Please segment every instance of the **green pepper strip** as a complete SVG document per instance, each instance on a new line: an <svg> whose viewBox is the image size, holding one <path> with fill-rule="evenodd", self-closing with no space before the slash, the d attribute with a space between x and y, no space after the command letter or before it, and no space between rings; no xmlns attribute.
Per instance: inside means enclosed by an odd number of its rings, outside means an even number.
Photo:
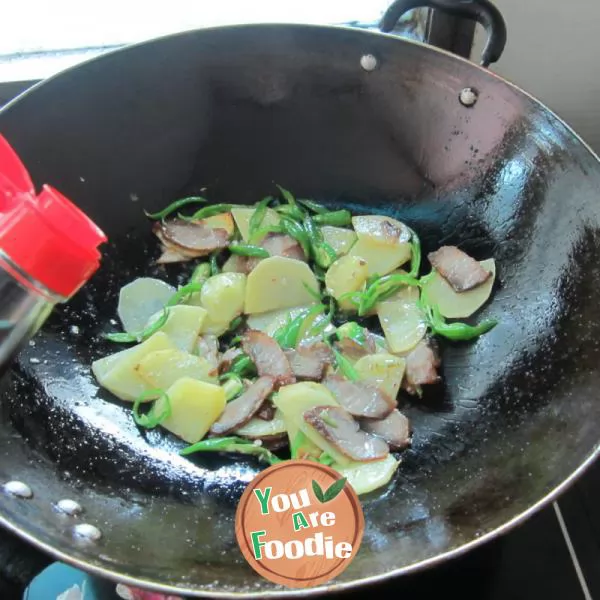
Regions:
<svg viewBox="0 0 600 600"><path fill-rule="evenodd" d="M302 446L307 440L306 435L299 429L291 443L290 450L290 455L291 459L297 459L300 450Z"/></svg>
<svg viewBox="0 0 600 600"><path fill-rule="evenodd" d="M253 371L255 367L250 357L244 354L237 357L232 363L231 368L229 372L243 377L244 375Z"/></svg>
<svg viewBox="0 0 600 600"><path fill-rule="evenodd" d="M319 305L309 309L304 310L288 323L280 327L274 332L273 337L282 348L287 349L295 348L298 342L298 337L303 326L307 319L320 313L325 310L325 306Z"/></svg>
<svg viewBox="0 0 600 600"><path fill-rule="evenodd" d="M459 322L447 323L444 318L440 313L437 305L430 305L426 307L426 312L432 331L436 334L454 341L466 341L474 339L486 333L498 324L496 319L486 320L475 326L471 326L467 324Z"/></svg>
<svg viewBox="0 0 600 600"><path fill-rule="evenodd" d="M230 402L239 396L244 389L243 383L241 379L238 375L234 374L229 374L222 386L225 391L226 402Z"/></svg>
<svg viewBox="0 0 600 600"><path fill-rule="evenodd" d="M268 449L242 438L234 436L228 436L230 437L212 438L200 441L180 451L180 455L185 456L197 452L205 451L214 452L227 452L244 454L256 456L272 465L282 461L268 450Z"/></svg>
<svg viewBox="0 0 600 600"><path fill-rule="evenodd" d="M287 203L289 207L290 212L288 214L297 220L302 220L306 216L306 212L298 205L295 198L292 193L288 190L276 184L276 186L280 191L282 196ZM282 209L281 205L278 209Z"/></svg>
<svg viewBox="0 0 600 600"><path fill-rule="evenodd" d="M162 327L166 323L168 316L168 310L165 306L161 315L158 319L141 331L133 334L122 332L104 334L105 339L118 343L124 343L141 342L147 339Z"/></svg>
<svg viewBox="0 0 600 600"><path fill-rule="evenodd" d="M344 210L333 211L315 215L313 218L315 222L320 225L347 226L352 223L352 216L349 210L342 209Z"/></svg>
<svg viewBox="0 0 600 600"><path fill-rule="evenodd" d="M284 232L295 240L300 244L307 259L308 259L312 256L311 247L309 236L305 230L301 225L291 218L284 216L281 219L281 227Z"/></svg>
<svg viewBox="0 0 600 600"><path fill-rule="evenodd" d="M267 258L271 255L267 250L258 246L246 244L238 243L230 243L229 248L230 252L237 255L258 258Z"/></svg>
<svg viewBox="0 0 600 600"><path fill-rule="evenodd" d="M352 292L347 292L343 294L338 298L339 302L345 301L346 300L353 304L354 306L359 307L362 296L361 292L354 291Z"/></svg>
<svg viewBox="0 0 600 600"><path fill-rule="evenodd" d="M211 277L220 273L220 269L217 260L218 252L216 252L211 254L209 259L210 271Z"/></svg>
<svg viewBox="0 0 600 600"><path fill-rule="evenodd" d="M384 297L388 297L404 286L419 286L419 281L410 275L396 274L391 274L381 278L370 285L361 296L361 300L358 309L358 315L363 316L371 310L375 305L379 301Z"/></svg>
<svg viewBox="0 0 600 600"><path fill-rule="evenodd" d="M203 284L199 282L192 282L194 283L189 283L179 288L171 297L167 302L165 306L170 307L174 306L178 304L182 301L188 296L201 290Z"/></svg>
<svg viewBox="0 0 600 600"><path fill-rule="evenodd" d="M222 203L205 207L199 210L190 217L179 216L185 220L194 221L224 213L228 212L232 209L233 205L226 203Z"/></svg>
<svg viewBox="0 0 600 600"><path fill-rule="evenodd" d="M132 411L134 420L137 425L147 428L153 428L160 424L171 415L171 409L170 398L163 389L152 389L144 392L137 397L134 402ZM139 404L159 394L159 399L165 399L165 410L159 415L155 415L154 412L155 404L146 415L139 412L140 405Z"/></svg>
<svg viewBox="0 0 600 600"><path fill-rule="evenodd" d="M187 205L195 203L206 203L207 199L200 197L185 197L187 198L180 199L172 203L165 208L160 211L153 213L149 213L145 211L147 217L155 220L159 220L163 219L180 208Z"/></svg>
<svg viewBox="0 0 600 600"><path fill-rule="evenodd" d="M337 260L337 255L334 249L329 244L325 242L320 228L315 226L315 221L310 217L306 217L303 223L304 229L308 235L313 256L318 266L324 269L329 268L334 261Z"/></svg>
<svg viewBox="0 0 600 600"><path fill-rule="evenodd" d="M243 320L242 316L239 316L235 318L230 322L229 327L226 333L231 333L234 331L242 324Z"/></svg>
<svg viewBox="0 0 600 600"><path fill-rule="evenodd" d="M307 291L315 300L319 302L321 301L321 297L320 293L305 282L303 282L303 286Z"/></svg>
<svg viewBox="0 0 600 600"><path fill-rule="evenodd" d="M283 233L283 228L279 225L267 225L269 226L262 227L258 229L250 236L248 241L250 245L254 245L261 241L264 237L270 233Z"/></svg>
<svg viewBox="0 0 600 600"><path fill-rule="evenodd" d="M327 214L331 212L324 206L318 203L308 199L297 199L296 202L316 214Z"/></svg>
<svg viewBox="0 0 600 600"><path fill-rule="evenodd" d="M334 353L337 366L340 370L344 376L352 381L357 381L359 378L359 374L350 361L334 348L332 348Z"/></svg>
<svg viewBox="0 0 600 600"><path fill-rule="evenodd" d="M264 198L259 202L257 203L256 208L251 217L249 221L249 238L260 228L265 217L269 203L274 199L270 196Z"/></svg>
<svg viewBox="0 0 600 600"><path fill-rule="evenodd" d="M420 268L421 258L421 247L420 240L417 234L412 229L408 228L410 232L411 236L411 268L409 274L412 277L417 278Z"/></svg>
<svg viewBox="0 0 600 600"><path fill-rule="evenodd" d="M202 284L210 277L211 273L211 266L207 263L202 263L197 265L191 275L189 282L191 284Z"/></svg>

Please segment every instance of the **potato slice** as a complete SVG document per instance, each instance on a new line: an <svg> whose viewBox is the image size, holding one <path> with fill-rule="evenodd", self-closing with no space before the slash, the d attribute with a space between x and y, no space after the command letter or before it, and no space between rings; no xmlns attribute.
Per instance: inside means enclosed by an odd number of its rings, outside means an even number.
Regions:
<svg viewBox="0 0 600 600"><path fill-rule="evenodd" d="M215 229L225 229L230 237L232 236L235 230L235 223L232 215L230 212L226 212L202 219L198 223L202 224L208 227Z"/></svg>
<svg viewBox="0 0 600 600"><path fill-rule="evenodd" d="M203 325L208 315L206 309L197 306L181 305L170 307L166 323L158 330L167 334L176 347L185 352L192 352L197 338L203 328ZM162 316L162 311L153 316L149 323L150 324Z"/></svg>
<svg viewBox="0 0 600 600"><path fill-rule="evenodd" d="M357 235L353 230L332 226L323 226L321 229L323 235L324 241L332 247L338 256L346 255L357 239Z"/></svg>
<svg viewBox="0 0 600 600"><path fill-rule="evenodd" d="M185 441L192 444L197 442L203 438L209 430L211 426L219 417L225 408L226 402L224 389L220 386L186 377L180 379L166 390L172 412L160 425ZM166 399L162 396L154 405L153 412L160 415L166 408Z"/></svg>
<svg viewBox="0 0 600 600"><path fill-rule="evenodd" d="M415 295L416 288L407 287L399 291L393 300L377 304L377 314L387 342L391 352L396 353L408 352L418 344L425 335L427 330L427 323L424 315L417 302Z"/></svg>
<svg viewBox="0 0 600 600"><path fill-rule="evenodd" d="M161 350L149 353L136 365L135 369L142 379L152 388L157 388L165 390L181 378L186 377L216 384L218 380L211 364L205 359L177 349L175 350Z"/></svg>
<svg viewBox="0 0 600 600"><path fill-rule="evenodd" d="M315 294L319 294L319 287L316 277L307 264L301 261L289 258L272 256L263 260L251 271L247 278L244 312L248 314L260 313L305 305L312 305L316 303L314 296L307 289L313 290Z"/></svg>
<svg viewBox="0 0 600 600"><path fill-rule="evenodd" d="M437 304L441 314L448 318L466 318L473 314L486 303L491 294L496 274L495 263L494 259L488 259L480 262L481 267L492 274L484 283L473 289L465 292L457 293L451 286L437 271L433 270L433 274L424 287L428 301L432 304Z"/></svg>
<svg viewBox="0 0 600 600"><path fill-rule="evenodd" d="M148 277L142 277L134 280L120 289L117 313L125 331L131 334L135 334L143 330L148 321L155 313L161 309L176 291L174 287L161 280Z"/></svg>
<svg viewBox="0 0 600 600"><path fill-rule="evenodd" d="M383 276L393 271L411 259L411 247L410 243L399 243L395 245L389 245L378 242L376 239L359 235L357 242L351 248L348 255L362 258L367 262L368 270L368 276L376 274Z"/></svg>
<svg viewBox="0 0 600 600"><path fill-rule="evenodd" d="M352 217L352 223L358 238L367 237L380 244L385 245L395 246L399 243L403 243L410 242L410 230L401 222L391 217L380 215L364 215Z"/></svg>
<svg viewBox="0 0 600 600"><path fill-rule="evenodd" d="M391 454L381 460L364 463L351 463L344 466L336 464L331 466L345 477L358 495L365 494L388 484L398 467L399 462Z"/></svg>
<svg viewBox="0 0 600 600"><path fill-rule="evenodd" d="M200 303L208 312L207 316L202 329L203 334L221 335L229 328L231 321L241 314L244 306L246 291L246 275L239 273L220 273L209 278L202 287L200 294Z"/></svg>
<svg viewBox="0 0 600 600"><path fill-rule="evenodd" d="M348 458L342 454L314 429L304 421L303 416L304 412L317 406L340 406L325 386L312 382L304 382L281 387L278 394L273 398L273 403L282 412L291 445L300 429L311 442L333 457L336 462L342 465L346 465L350 462Z"/></svg>
<svg viewBox="0 0 600 600"><path fill-rule="evenodd" d="M135 369L136 365L147 355L153 352L161 350L174 350L175 346L168 336L163 332L157 332L142 343L134 347L122 351L93 363L92 370L99 384L122 400L133 401L151 388L145 380L141 378Z"/></svg>
<svg viewBox="0 0 600 600"><path fill-rule="evenodd" d="M387 353L380 353L366 356L359 359L354 365L359 374L361 379L368 381L373 381L380 389L391 397L396 399L404 374L406 363L404 359Z"/></svg>
<svg viewBox="0 0 600 600"><path fill-rule="evenodd" d="M276 409L273 419L269 421L266 421L256 417L252 419L247 423L234 431L234 434L253 439L260 439L281 434L286 432L286 423L280 410Z"/></svg>
<svg viewBox="0 0 600 600"><path fill-rule="evenodd" d="M344 294L358 291L362 288L368 277L368 266L365 259L357 256L346 255L336 260L328 269L325 276L325 283L328 293L338 300L341 309L348 312L356 312L356 308L347 298L339 302L339 298Z"/></svg>
<svg viewBox="0 0 600 600"><path fill-rule="evenodd" d="M311 306L297 306L299 307L288 308L250 315L247 320L247 324L249 328L258 330L272 336L278 328L286 324L289 320L294 318L307 309L311 309Z"/></svg>
<svg viewBox="0 0 600 600"><path fill-rule="evenodd" d="M252 207L234 207L231 212L241 236L246 243L249 239L249 232L250 220L256 209ZM261 227L265 227L271 225L278 225L280 221L280 218L277 212L272 209L268 208L261 224Z"/></svg>

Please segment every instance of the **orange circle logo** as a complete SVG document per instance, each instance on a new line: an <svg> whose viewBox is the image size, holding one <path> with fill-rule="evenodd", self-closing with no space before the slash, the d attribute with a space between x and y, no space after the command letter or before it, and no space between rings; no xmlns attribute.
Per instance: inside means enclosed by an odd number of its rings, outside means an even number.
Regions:
<svg viewBox="0 0 600 600"><path fill-rule="evenodd" d="M269 467L258 475L245 489L236 513L236 537L241 550L248 563L261 575L272 582L295 588L316 586L330 580L346 569L358 551L364 531L364 518L361 505L354 490L335 470L315 462L303 460L292 460Z"/></svg>

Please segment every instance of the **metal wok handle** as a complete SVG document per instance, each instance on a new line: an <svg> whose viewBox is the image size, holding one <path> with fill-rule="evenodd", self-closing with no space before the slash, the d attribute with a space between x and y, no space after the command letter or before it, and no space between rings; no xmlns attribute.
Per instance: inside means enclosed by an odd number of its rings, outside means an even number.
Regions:
<svg viewBox="0 0 600 600"><path fill-rule="evenodd" d="M481 64L484 68L499 60L505 46L507 36L505 20L497 7L488 0L396 0L386 11L380 23L380 30L386 33L392 31L399 20L407 11L417 8L426 7L441 11L452 16L472 19L483 25L488 35L488 40L482 54Z"/></svg>

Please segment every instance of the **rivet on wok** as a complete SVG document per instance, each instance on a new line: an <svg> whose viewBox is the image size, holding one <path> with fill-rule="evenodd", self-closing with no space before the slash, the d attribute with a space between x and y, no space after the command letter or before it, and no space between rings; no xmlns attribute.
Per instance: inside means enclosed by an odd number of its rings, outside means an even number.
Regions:
<svg viewBox="0 0 600 600"><path fill-rule="evenodd" d="M88 541L95 541L99 540L102 536L101 532L98 528L93 525L85 523L74 525L73 532L76 537Z"/></svg>
<svg viewBox="0 0 600 600"><path fill-rule="evenodd" d="M81 513L83 509L81 505L75 501L70 499L62 499L55 505L58 511L66 515L71 516L75 516Z"/></svg>
<svg viewBox="0 0 600 600"><path fill-rule="evenodd" d="M478 99L478 95L477 91L472 88L464 88L459 95L459 99L460 103L466 107L470 107L474 106Z"/></svg>
<svg viewBox="0 0 600 600"><path fill-rule="evenodd" d="M31 488L26 484L22 482L14 480L8 482L3 486L5 492L13 496L24 499L29 499L33 497L33 492Z"/></svg>
<svg viewBox="0 0 600 600"><path fill-rule="evenodd" d="M372 71L376 69L378 65L378 60L374 55L370 54L364 54L360 60L360 64L363 69L368 72Z"/></svg>

